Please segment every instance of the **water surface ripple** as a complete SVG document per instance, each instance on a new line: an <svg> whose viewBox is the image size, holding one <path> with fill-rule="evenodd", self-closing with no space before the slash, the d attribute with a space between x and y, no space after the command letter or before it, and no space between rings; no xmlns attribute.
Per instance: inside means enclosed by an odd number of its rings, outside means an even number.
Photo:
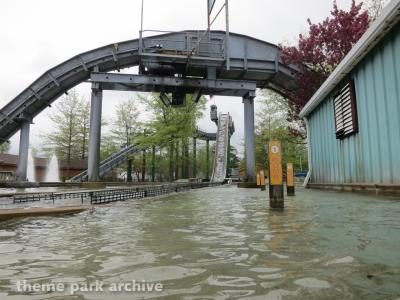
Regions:
<svg viewBox="0 0 400 300"><path fill-rule="evenodd" d="M397 299L400 295L400 200L299 189L296 197L286 199L286 208L284 212L269 211L266 191L238 189L229 185L149 199L127 201L70 216L25 218L0 223L0 299L144 299L151 298L174 299ZM26 280L31 283L81 283L99 280L109 283L142 280L162 283L164 288L160 293L82 293L72 296L67 293L17 293L16 285L17 280Z"/></svg>

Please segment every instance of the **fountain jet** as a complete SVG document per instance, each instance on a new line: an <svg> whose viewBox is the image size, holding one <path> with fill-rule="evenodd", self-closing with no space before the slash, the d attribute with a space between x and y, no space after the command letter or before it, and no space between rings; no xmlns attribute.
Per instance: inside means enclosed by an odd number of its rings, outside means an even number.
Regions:
<svg viewBox="0 0 400 300"><path fill-rule="evenodd" d="M32 151L33 150L29 149L28 156L27 177L27 180L30 182L36 182L35 169L34 160L33 156Z"/></svg>
<svg viewBox="0 0 400 300"><path fill-rule="evenodd" d="M59 166L57 157L56 156L54 152L49 162L45 179L45 182L60 182L59 171Z"/></svg>

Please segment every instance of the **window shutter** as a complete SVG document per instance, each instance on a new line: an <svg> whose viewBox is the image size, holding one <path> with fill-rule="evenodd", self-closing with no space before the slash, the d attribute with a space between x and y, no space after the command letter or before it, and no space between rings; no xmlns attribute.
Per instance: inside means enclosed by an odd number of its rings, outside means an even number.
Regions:
<svg viewBox="0 0 400 300"><path fill-rule="evenodd" d="M348 136L354 134L358 132L358 122L357 117L356 98L354 80L351 80L342 88L336 93L333 99L334 107L336 134L336 139L343 139Z"/></svg>

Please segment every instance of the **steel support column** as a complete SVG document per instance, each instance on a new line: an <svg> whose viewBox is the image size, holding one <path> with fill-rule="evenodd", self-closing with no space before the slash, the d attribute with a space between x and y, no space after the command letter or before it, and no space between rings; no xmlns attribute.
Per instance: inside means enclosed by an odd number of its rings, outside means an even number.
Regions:
<svg viewBox="0 0 400 300"><path fill-rule="evenodd" d="M152 160L151 165L152 163L151 176L151 181L154 182L155 182L155 162L156 150L155 146L152 146Z"/></svg>
<svg viewBox="0 0 400 300"><path fill-rule="evenodd" d="M179 141L176 141L175 148L175 163L174 161L175 166L175 170L174 174L175 176L175 180L178 180L179 178Z"/></svg>
<svg viewBox="0 0 400 300"><path fill-rule="evenodd" d="M16 180L19 181L28 181L27 174L28 161L29 149L30 127L31 120L23 120L21 126L20 134L19 153L19 157L18 164L16 172ZM32 178L29 180L33 180Z"/></svg>
<svg viewBox="0 0 400 300"><path fill-rule="evenodd" d="M207 139L206 142L206 179L208 180L210 179L209 172L209 168L210 156L209 139Z"/></svg>
<svg viewBox="0 0 400 300"><path fill-rule="evenodd" d="M132 182L132 159L129 159L127 162L127 182L130 183Z"/></svg>
<svg viewBox="0 0 400 300"><path fill-rule="evenodd" d="M185 177L183 178L188 179L190 176L189 172L190 170L190 162L189 149L189 145L190 141L187 139L185 139L185 152L184 156L185 164Z"/></svg>
<svg viewBox="0 0 400 300"><path fill-rule="evenodd" d="M182 139L181 156L182 154L181 159L181 177L182 179L185 178L185 152L184 139Z"/></svg>
<svg viewBox="0 0 400 300"><path fill-rule="evenodd" d="M193 178L196 178L197 176L197 140L194 136L193 141L193 175L192 173Z"/></svg>
<svg viewBox="0 0 400 300"><path fill-rule="evenodd" d="M226 171L227 177L230 177L231 175L231 136L229 133L228 140L228 145L227 160Z"/></svg>
<svg viewBox="0 0 400 300"><path fill-rule="evenodd" d="M252 93L243 98L244 108L244 120L245 134L244 132L245 140L245 146L246 168L246 182L256 182L255 161L255 140L254 129L255 131L254 124L254 103L255 93Z"/></svg>
<svg viewBox="0 0 400 300"><path fill-rule="evenodd" d="M145 182L146 170L146 150L143 150L142 153L142 182Z"/></svg>
<svg viewBox="0 0 400 300"><path fill-rule="evenodd" d="M89 145L88 156L88 182L94 182L99 180L100 149L101 133L101 126L102 104L102 91L98 83L93 83L92 86L91 104L90 119Z"/></svg>

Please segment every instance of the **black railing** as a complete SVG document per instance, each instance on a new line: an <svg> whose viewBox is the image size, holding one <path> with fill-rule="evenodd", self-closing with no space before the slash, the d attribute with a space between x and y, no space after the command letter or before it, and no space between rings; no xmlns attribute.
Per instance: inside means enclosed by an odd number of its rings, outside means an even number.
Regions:
<svg viewBox="0 0 400 300"><path fill-rule="evenodd" d="M148 197L152 197L179 192L187 191L192 189L196 189L220 185L221 183L204 182L202 183L186 183L158 185L151 186L113 189L108 189L89 191L64 192L54 193L26 194L13 195L13 204L21 203L45 201L52 201L52 202L70 199L80 199L82 204L86 200L92 204L104 204L119 201L124 201L134 199L139 199Z"/></svg>

